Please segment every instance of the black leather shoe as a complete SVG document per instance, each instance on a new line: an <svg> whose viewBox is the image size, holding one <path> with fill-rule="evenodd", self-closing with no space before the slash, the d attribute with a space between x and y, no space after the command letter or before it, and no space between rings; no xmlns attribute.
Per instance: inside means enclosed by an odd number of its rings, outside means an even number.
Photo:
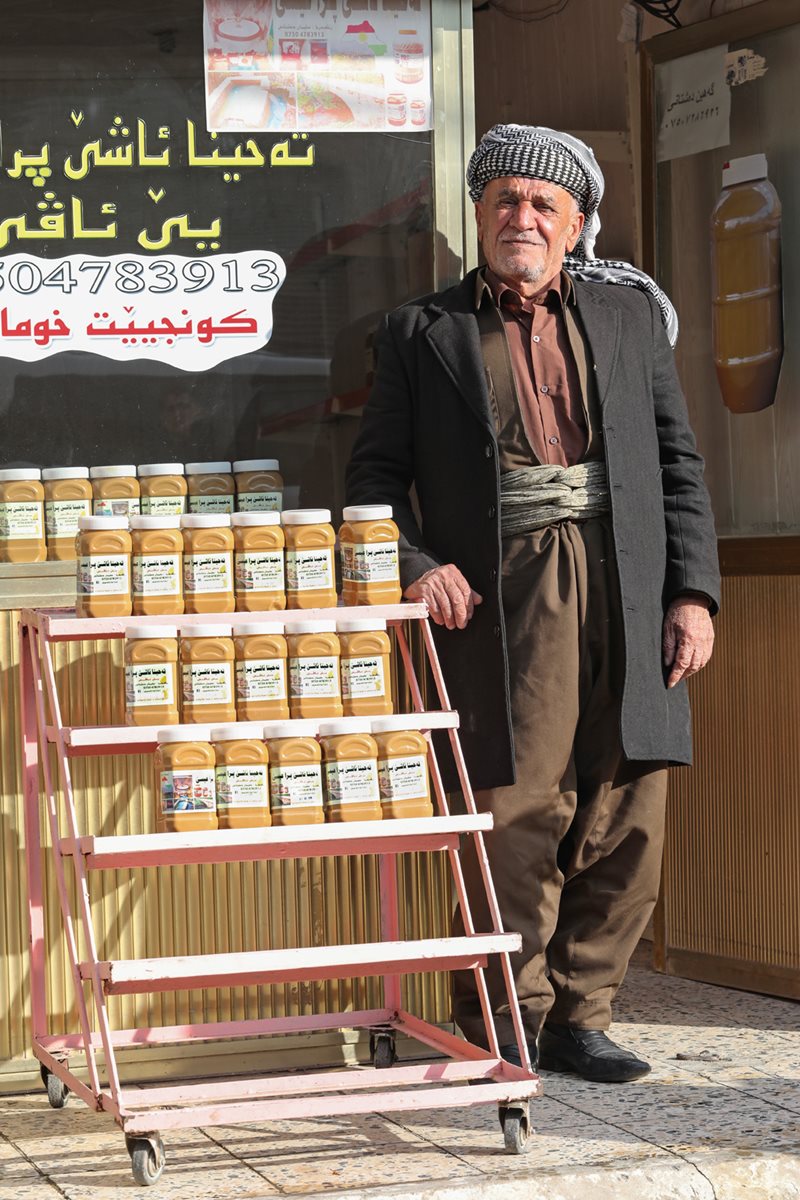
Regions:
<svg viewBox="0 0 800 1200"><path fill-rule="evenodd" d="M522 1066L519 1050L517 1043L514 1043L500 1046L500 1056L512 1065L519 1067ZM528 1042L528 1051L532 1068L536 1072L538 1063L538 1053L536 1043Z"/></svg>
<svg viewBox="0 0 800 1200"><path fill-rule="evenodd" d="M583 1029L567 1026L546 1024L541 1032L539 1042L539 1057L541 1069L556 1072L573 1072L590 1081L615 1083L633 1081L649 1073L651 1068L648 1063L614 1043L603 1031Z"/></svg>

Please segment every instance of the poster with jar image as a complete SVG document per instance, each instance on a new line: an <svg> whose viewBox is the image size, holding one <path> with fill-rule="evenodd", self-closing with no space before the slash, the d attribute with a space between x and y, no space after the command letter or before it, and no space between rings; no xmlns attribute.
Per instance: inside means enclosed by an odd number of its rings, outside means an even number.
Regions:
<svg viewBox="0 0 800 1200"><path fill-rule="evenodd" d="M276 0L204 0L204 34L207 123L209 132L290 132L283 161L289 166L314 153L307 135L324 131L365 132L395 130L417 131L431 128L431 33L430 0Z"/></svg>

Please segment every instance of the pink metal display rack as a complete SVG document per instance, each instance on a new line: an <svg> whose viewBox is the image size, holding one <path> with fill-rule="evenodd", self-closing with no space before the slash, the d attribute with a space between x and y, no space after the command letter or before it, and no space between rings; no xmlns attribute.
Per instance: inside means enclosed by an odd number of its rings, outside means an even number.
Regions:
<svg viewBox="0 0 800 1200"><path fill-rule="evenodd" d="M124 637L129 624L164 624L164 617L84 619L67 610L25 610L21 618L21 696L30 935L33 1048L53 1107L62 1107L70 1090L93 1109L110 1113L124 1131L137 1183L154 1183L164 1166L163 1130L238 1122L498 1103L506 1148L516 1154L526 1149L530 1132L528 1099L540 1094L540 1080L531 1070L509 958L521 945L520 935L504 932L483 842L493 820L476 809L459 740L457 714L451 710L424 604L336 609L336 618L383 617L395 632L414 707L407 726L424 731L429 742L431 774L439 815L428 818L245 830L98 837L79 831L69 763L74 756L140 753L156 750L155 727L64 727L50 648L55 642ZM91 917L87 875L91 870L364 854L379 855L381 942L375 943L102 962ZM121 1084L116 1049L344 1029L369 1029L374 1069L350 1068L127 1088ZM168 1027L111 1030L106 1001L108 995L346 978L367 975L383 977L383 1007L368 1010ZM406 851L446 850L466 929L464 936L400 941L396 856ZM400 982L405 973L473 969L484 1018L488 1050L462 1040L402 1009ZM80 1025L79 1033L50 1033L45 998L45 950L39 781L41 772L52 844L52 856ZM499 954L522 1067L502 1060L484 973L488 954ZM493 926L491 933L476 934L462 873L458 841L463 834L474 837ZM429 731L447 729L466 803L465 815L451 815ZM442 711L427 712L405 631L405 621L418 621ZM331 617L331 610L180 616L181 628L197 623L249 624ZM445 1057L393 1067L395 1033L405 1033ZM59 804L48 746L54 745L63 803ZM85 1058L87 1083L70 1068L73 1054ZM68 862L76 877L77 915L67 885ZM81 962L77 948L79 922L89 958ZM106 1081L101 1081L97 1052L103 1052Z"/></svg>

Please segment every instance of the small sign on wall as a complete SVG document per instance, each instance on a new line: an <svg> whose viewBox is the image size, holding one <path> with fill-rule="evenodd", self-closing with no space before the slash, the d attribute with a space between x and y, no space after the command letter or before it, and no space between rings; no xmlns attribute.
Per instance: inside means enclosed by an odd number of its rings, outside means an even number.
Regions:
<svg viewBox="0 0 800 1200"><path fill-rule="evenodd" d="M659 65L656 76L657 161L666 161L728 145L730 141L730 89L726 78L728 46L723 45Z"/></svg>

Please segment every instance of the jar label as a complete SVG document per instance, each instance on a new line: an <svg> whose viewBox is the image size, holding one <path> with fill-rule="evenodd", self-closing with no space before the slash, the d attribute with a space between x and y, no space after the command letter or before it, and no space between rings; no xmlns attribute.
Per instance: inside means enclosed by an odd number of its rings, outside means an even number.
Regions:
<svg viewBox="0 0 800 1200"><path fill-rule="evenodd" d="M216 704L229 705L233 703L232 677L232 664L228 662L211 663L207 662L182 663L183 698L185 703L202 704Z"/></svg>
<svg viewBox="0 0 800 1200"><path fill-rule="evenodd" d="M343 698L385 697L386 691L383 657L379 655L365 658L341 658L341 678Z"/></svg>
<svg viewBox="0 0 800 1200"><path fill-rule="evenodd" d="M322 807L323 801L320 765L316 764L304 765L278 765L270 767L270 793L273 808Z"/></svg>
<svg viewBox="0 0 800 1200"><path fill-rule="evenodd" d="M289 662L290 689L292 697L309 697L340 698L339 659L335 656L313 657L291 658Z"/></svg>
<svg viewBox="0 0 800 1200"><path fill-rule="evenodd" d="M239 512L282 511L282 491L265 491L263 492L239 492L237 498L237 507Z"/></svg>
<svg viewBox="0 0 800 1200"><path fill-rule="evenodd" d="M17 539L34 540L40 540L44 539L43 506L42 502L36 501L29 502L8 502L0 504L0 538L11 540Z"/></svg>
<svg viewBox="0 0 800 1200"><path fill-rule="evenodd" d="M126 517L139 514L141 509L140 497L130 497L128 498L95 498L94 503L94 515L101 516L116 516Z"/></svg>
<svg viewBox="0 0 800 1200"><path fill-rule="evenodd" d="M361 544L343 543L341 546L343 579L349 582L378 583L399 583L398 542L382 542L384 543Z"/></svg>
<svg viewBox="0 0 800 1200"><path fill-rule="evenodd" d="M236 683L237 701L283 700L287 699L285 661L281 658L273 659L250 659L238 661L236 665Z"/></svg>
<svg viewBox="0 0 800 1200"><path fill-rule="evenodd" d="M243 552L235 554L235 583L237 590L251 592L283 592L285 587L284 576L284 558L282 550L259 552Z"/></svg>
<svg viewBox="0 0 800 1200"><path fill-rule="evenodd" d="M91 515L91 499L74 499L72 500L50 501L45 502L45 524L48 537L74 537L78 532L78 524L79 518Z"/></svg>
<svg viewBox="0 0 800 1200"><path fill-rule="evenodd" d="M232 551L221 551L214 553L184 555L184 588L187 593L213 593L228 592L232 590Z"/></svg>
<svg viewBox="0 0 800 1200"><path fill-rule="evenodd" d="M322 590L332 590L334 586L333 559L332 549L323 547L314 549L287 550L286 557L287 587L291 591Z"/></svg>
<svg viewBox="0 0 800 1200"><path fill-rule="evenodd" d="M77 591L83 595L127 595L130 591L130 560L128 555L118 555L98 556L79 556L77 574Z"/></svg>
<svg viewBox="0 0 800 1200"><path fill-rule="evenodd" d="M326 799L329 807L345 806L349 803L377 803L380 799L379 785L376 761L362 760L331 761L325 764Z"/></svg>
<svg viewBox="0 0 800 1200"><path fill-rule="evenodd" d="M188 511L193 514L212 514L225 513L229 514L234 512L234 499L233 494L199 495L188 494Z"/></svg>
<svg viewBox="0 0 800 1200"><path fill-rule="evenodd" d="M179 596L181 592L181 555L137 555L132 558L133 595L138 597L149 596Z"/></svg>
<svg viewBox="0 0 800 1200"><path fill-rule="evenodd" d="M378 771L381 799L387 801L426 798L429 793L426 757L418 755L378 760Z"/></svg>
<svg viewBox="0 0 800 1200"><path fill-rule="evenodd" d="M269 804L267 770L266 765L228 765L216 767L216 795L218 808L243 808L254 807L267 808Z"/></svg>
<svg viewBox="0 0 800 1200"><path fill-rule="evenodd" d="M127 664L125 668L126 702L128 708L153 706L176 708L174 681L174 669L172 664Z"/></svg>
<svg viewBox="0 0 800 1200"><path fill-rule="evenodd" d="M213 767L202 769L180 769L173 771L161 771L160 778L161 809L163 814L169 814L188 811L216 811L215 786L215 775Z"/></svg>
<svg viewBox="0 0 800 1200"><path fill-rule="evenodd" d="M141 497L141 510L144 515L165 516L179 516L184 514L186 510L186 497L182 495L166 496L148 496Z"/></svg>

